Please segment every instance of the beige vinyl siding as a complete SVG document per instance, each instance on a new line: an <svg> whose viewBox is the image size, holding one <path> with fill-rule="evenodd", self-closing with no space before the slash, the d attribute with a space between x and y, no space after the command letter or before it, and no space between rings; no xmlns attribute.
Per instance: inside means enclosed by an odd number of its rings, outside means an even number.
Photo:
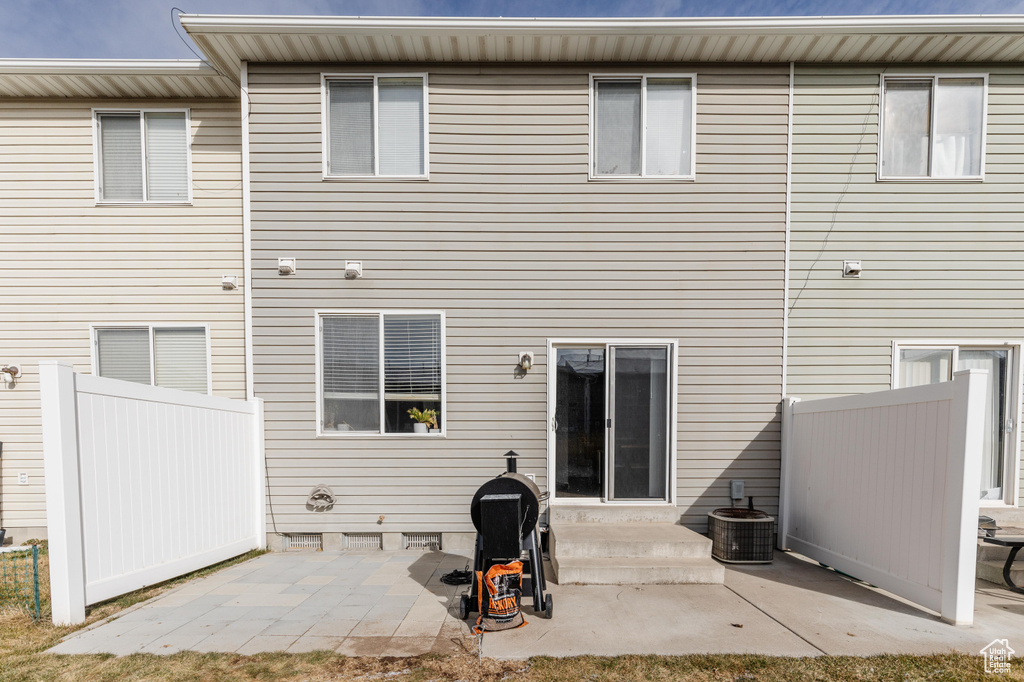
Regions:
<svg viewBox="0 0 1024 682"><path fill-rule="evenodd" d="M1024 237L1021 227L1024 191L1024 73L1012 67L944 66L904 68L889 66L886 73L989 73L985 181L877 181L879 67L798 67L795 90L788 394L805 399L889 389L890 385L893 340L1019 340L1024 338ZM843 259L862 259L864 270L860 280L840 277Z"/></svg>
<svg viewBox="0 0 1024 682"><path fill-rule="evenodd" d="M213 393L230 397L245 398L243 290L225 291L220 287L222 274L243 275L241 204L241 148L239 103L233 100L70 100L0 99L0 218L4 241L0 285L5 295L0 302L0 363L19 363L24 375L15 388L0 389L0 467L2 523L18 537L45 527L45 516L38 377L40 359L70 359L79 372L90 372L90 324L207 323L210 328ZM193 205L96 206L94 185L92 107L136 109L141 107L190 108L191 118ZM29 473L29 485L17 485L18 472Z"/></svg>
<svg viewBox="0 0 1024 682"><path fill-rule="evenodd" d="M679 340L678 501L688 523L702 528L706 511L728 503L728 479L742 477L760 506L774 510L777 502L783 291L784 208L788 75L784 67L697 68L697 181L640 180L588 181L588 69L584 66L401 66L396 72L429 71L429 180L321 180L320 72L373 72L363 65L250 65L255 374L256 394L266 400L268 465L274 513L279 531L471 531L468 504L479 484L503 470L502 453L512 448L523 456L518 470L535 474L545 487L547 425L545 348L549 339L663 338ZM444 309L447 317L447 438L396 437L315 438L314 309ZM339 500L329 513L312 513L304 501L317 483L330 484ZM513 376L519 351L534 351L537 363L524 379ZM299 272L286 278L276 274L277 257L296 256ZM630 73L693 72L695 68L630 65ZM360 280L344 280L344 260L362 260L365 274Z"/></svg>

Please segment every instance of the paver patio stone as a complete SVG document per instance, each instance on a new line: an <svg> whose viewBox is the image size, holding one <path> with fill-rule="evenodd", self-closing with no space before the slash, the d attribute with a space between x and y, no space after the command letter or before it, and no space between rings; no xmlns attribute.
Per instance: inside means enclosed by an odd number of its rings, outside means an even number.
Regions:
<svg viewBox="0 0 1024 682"><path fill-rule="evenodd" d="M317 621L305 634L312 636L326 636L343 638L349 635L360 622L358 619L346 620L331 618Z"/></svg>
<svg viewBox="0 0 1024 682"><path fill-rule="evenodd" d="M432 640L437 637L440 631L442 623L441 619L436 618L433 620L413 620L407 619L402 621L394 634L396 638L400 637L421 638L428 637Z"/></svg>
<svg viewBox="0 0 1024 682"><path fill-rule="evenodd" d="M337 647L336 652L348 656L376 656L387 655L389 651L387 647L392 638L389 636L361 636L359 637L348 637Z"/></svg>
<svg viewBox="0 0 1024 682"><path fill-rule="evenodd" d="M298 636L288 635L256 635L235 651L240 654L246 655L266 652L285 651L298 639Z"/></svg>
<svg viewBox="0 0 1024 682"><path fill-rule="evenodd" d="M340 637L303 635L296 640L288 649L288 653L304 653L312 651L334 651L345 639Z"/></svg>
<svg viewBox="0 0 1024 682"><path fill-rule="evenodd" d="M388 637L393 636L398 627L403 622L399 619L382 620L384 619L371 619L368 614L367 618L361 621L353 628L349 634L352 637Z"/></svg>

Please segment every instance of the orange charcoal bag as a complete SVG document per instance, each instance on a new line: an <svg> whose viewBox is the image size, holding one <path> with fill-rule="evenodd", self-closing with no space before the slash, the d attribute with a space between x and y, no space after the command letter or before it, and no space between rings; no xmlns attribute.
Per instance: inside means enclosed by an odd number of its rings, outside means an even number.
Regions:
<svg viewBox="0 0 1024 682"><path fill-rule="evenodd" d="M523 564L519 560L509 564L492 566L485 574L480 571L475 572L478 583L478 610L480 614L474 629L475 633L513 629L523 626L526 622L521 612L521 603Z"/></svg>

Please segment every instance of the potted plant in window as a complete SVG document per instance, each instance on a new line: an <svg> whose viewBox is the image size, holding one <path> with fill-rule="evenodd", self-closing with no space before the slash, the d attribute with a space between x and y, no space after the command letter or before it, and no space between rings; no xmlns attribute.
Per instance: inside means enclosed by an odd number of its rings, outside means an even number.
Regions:
<svg viewBox="0 0 1024 682"><path fill-rule="evenodd" d="M429 427L433 430L438 430L437 413L437 409L428 409L420 410L419 408L413 407L406 411L414 421L414 433L427 433Z"/></svg>

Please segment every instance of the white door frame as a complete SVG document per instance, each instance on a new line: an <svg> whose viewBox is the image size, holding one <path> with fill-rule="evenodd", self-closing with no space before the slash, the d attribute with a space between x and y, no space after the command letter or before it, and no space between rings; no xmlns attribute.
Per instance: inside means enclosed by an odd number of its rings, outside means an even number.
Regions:
<svg viewBox="0 0 1024 682"><path fill-rule="evenodd" d="M614 505L645 505L658 506L675 505L677 497L678 365L678 339L569 338L547 339L547 392L546 403L547 486L549 494L549 505L561 506L586 505L596 503ZM613 501L608 499L608 481L605 475L604 488L601 498L558 498L555 489L555 451L556 445L554 425L556 402L557 368L557 349L568 347L601 347L605 349L607 364L609 346L667 346L669 350L669 366L670 370L668 407L669 417L668 468L669 486L669 500L639 500ZM605 451L606 468L609 454L606 446ZM606 375L609 370L606 363Z"/></svg>
<svg viewBox="0 0 1024 682"><path fill-rule="evenodd" d="M1021 422L1024 384L1024 362L1022 362L1021 352L1024 342L1019 340L961 339L959 340L896 340L892 342L892 364L891 385L893 389L899 388L900 367L899 362L900 350L907 349L937 350L954 349L954 358L951 371L956 371L956 355L959 350L986 349L1006 349L1010 351L1010 365L1008 369L1008 376L1012 383L1007 392L1011 404L1007 406L1007 412L1013 419L1013 426L1009 436L1011 444L1004 465L1004 483L1003 500L979 500L982 508L1017 507L1020 503Z"/></svg>

